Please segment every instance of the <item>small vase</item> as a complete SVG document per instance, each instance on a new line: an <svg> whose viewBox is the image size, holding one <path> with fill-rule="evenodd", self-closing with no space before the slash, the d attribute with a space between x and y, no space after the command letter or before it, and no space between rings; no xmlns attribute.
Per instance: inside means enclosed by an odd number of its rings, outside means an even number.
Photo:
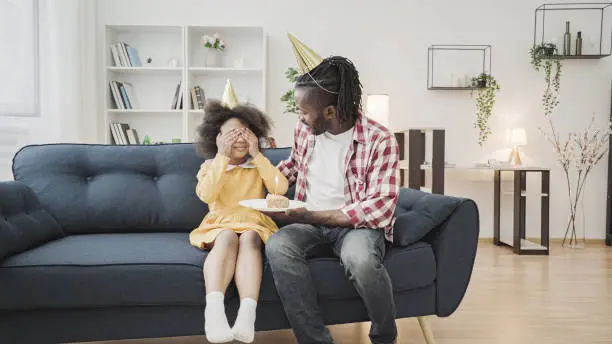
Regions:
<svg viewBox="0 0 612 344"><path fill-rule="evenodd" d="M208 67L219 67L221 56L220 57L220 52L214 49L213 49L208 48L206 52L205 57L205 65Z"/></svg>

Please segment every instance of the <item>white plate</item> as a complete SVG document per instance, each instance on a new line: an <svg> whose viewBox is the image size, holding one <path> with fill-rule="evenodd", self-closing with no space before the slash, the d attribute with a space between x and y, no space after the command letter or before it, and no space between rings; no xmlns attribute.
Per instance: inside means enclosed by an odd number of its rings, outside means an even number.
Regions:
<svg viewBox="0 0 612 344"><path fill-rule="evenodd" d="M251 199L245 200L239 202L240 205L254 209L263 212L283 212L288 209L292 209L301 208L305 207L305 203L300 201L290 200L289 208L268 208L267 203L265 199Z"/></svg>

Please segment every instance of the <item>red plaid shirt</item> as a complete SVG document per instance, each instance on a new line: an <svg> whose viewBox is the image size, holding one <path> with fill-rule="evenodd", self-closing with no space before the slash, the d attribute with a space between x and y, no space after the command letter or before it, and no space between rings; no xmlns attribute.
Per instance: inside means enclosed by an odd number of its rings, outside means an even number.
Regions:
<svg viewBox="0 0 612 344"><path fill-rule="evenodd" d="M387 240L393 242L393 225L395 221L395 210L400 189L399 168L399 147L394 136L388 129L360 114L356 122L353 137L353 143L349 148L345 162L345 194L350 195L345 206L341 209L348 217L354 228L362 228L383 229ZM278 165L279 170L288 178L290 184L296 183L295 200L304 201L307 182L307 166L316 140L309 127L299 121L294 131L294 142L290 157Z"/></svg>

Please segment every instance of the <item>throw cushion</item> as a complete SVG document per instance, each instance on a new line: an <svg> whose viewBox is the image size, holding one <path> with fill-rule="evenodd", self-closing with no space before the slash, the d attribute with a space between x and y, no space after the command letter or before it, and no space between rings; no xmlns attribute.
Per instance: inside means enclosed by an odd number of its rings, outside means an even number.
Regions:
<svg viewBox="0 0 612 344"><path fill-rule="evenodd" d="M398 206L396 212L397 218L394 227L394 243L401 246L407 246L418 241L428 234L433 229L444 222L453 213L460 201L459 199L443 195L423 193L419 192L406 195L404 200L400 195L400 206Z"/></svg>
<svg viewBox="0 0 612 344"><path fill-rule="evenodd" d="M61 228L55 220L47 211L43 209L39 201L33 191L23 183L10 181L12 182L0 182L0 261L7 256L14 254L19 253L42 244L48 241L62 237L64 235Z"/></svg>

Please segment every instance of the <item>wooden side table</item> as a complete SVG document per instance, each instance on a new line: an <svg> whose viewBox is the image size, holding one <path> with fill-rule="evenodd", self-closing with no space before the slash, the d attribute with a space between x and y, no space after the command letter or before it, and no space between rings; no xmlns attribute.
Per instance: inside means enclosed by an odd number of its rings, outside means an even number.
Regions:
<svg viewBox="0 0 612 344"><path fill-rule="evenodd" d="M550 193L550 170L545 168L529 167L492 167L494 170L494 234L493 243L498 246L505 245L512 247L515 254L524 255L549 255L549 221L550 211L549 207ZM539 195L541 199L541 233L540 244L534 243L526 239L526 195L527 197L526 185L527 173L541 173L541 192ZM501 174L505 172L513 173L513 228L512 243L510 244L501 240L500 229L501 186Z"/></svg>
<svg viewBox="0 0 612 344"><path fill-rule="evenodd" d="M450 169L473 170L484 170L493 171L494 177L494 234L493 243L498 246L505 245L513 248L514 253L522 255L549 255L549 249L550 183L550 169L546 168L527 166L500 166L478 165L445 165L441 170ZM541 192L538 194L541 198L541 213L540 244L534 243L530 241L526 238L526 200L527 194L526 185L527 173L541 173ZM512 235L510 240L502 240L500 228L501 206L502 191L501 188L501 179L502 173L513 173L513 179L513 218ZM433 165L424 165L419 168L422 170L433 170ZM440 183L444 184L444 174L442 174Z"/></svg>

